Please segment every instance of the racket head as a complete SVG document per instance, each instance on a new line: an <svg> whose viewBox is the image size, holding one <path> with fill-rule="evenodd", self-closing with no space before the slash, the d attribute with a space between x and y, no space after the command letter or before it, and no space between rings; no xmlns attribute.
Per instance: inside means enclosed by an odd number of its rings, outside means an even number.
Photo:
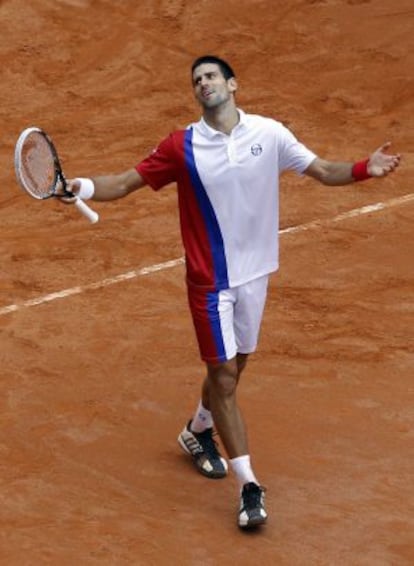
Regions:
<svg viewBox="0 0 414 566"><path fill-rule="evenodd" d="M41 128L35 127L28 127L20 135L16 143L15 150L15 171L17 180L20 186L32 197L38 199L45 199L54 196L59 180L62 184L65 191L66 185L56 150L52 141L46 133Z"/></svg>

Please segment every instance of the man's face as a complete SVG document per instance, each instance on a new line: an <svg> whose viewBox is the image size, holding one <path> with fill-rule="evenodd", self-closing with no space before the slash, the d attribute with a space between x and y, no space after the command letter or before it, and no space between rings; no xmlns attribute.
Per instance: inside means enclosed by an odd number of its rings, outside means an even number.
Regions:
<svg viewBox="0 0 414 566"><path fill-rule="evenodd" d="M192 80L195 96L204 109L212 109L217 107L228 101L236 89L236 82L234 78L227 80L224 77L218 65L214 63L204 63L194 69Z"/></svg>

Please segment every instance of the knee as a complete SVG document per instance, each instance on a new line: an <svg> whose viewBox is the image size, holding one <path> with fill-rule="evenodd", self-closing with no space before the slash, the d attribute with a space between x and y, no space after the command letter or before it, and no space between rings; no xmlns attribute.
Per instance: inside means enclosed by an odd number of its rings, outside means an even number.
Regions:
<svg viewBox="0 0 414 566"><path fill-rule="evenodd" d="M224 364L220 367L216 367L208 372L208 378L210 390L211 390L221 397L232 397L235 393L238 381L238 369L229 364Z"/></svg>

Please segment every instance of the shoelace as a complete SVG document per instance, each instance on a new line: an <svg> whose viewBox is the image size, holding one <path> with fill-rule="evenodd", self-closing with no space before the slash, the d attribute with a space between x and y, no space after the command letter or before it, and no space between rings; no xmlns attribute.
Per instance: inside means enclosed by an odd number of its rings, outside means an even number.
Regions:
<svg viewBox="0 0 414 566"><path fill-rule="evenodd" d="M220 456L217 448L217 444L213 437L217 434L210 429L206 429L205 431L196 434L196 438L200 443L205 453L209 458L218 459Z"/></svg>
<svg viewBox="0 0 414 566"><path fill-rule="evenodd" d="M242 494L244 506L245 508L252 509L261 506L262 502L261 500L262 496L262 489L255 484L248 484L248 487L244 487Z"/></svg>

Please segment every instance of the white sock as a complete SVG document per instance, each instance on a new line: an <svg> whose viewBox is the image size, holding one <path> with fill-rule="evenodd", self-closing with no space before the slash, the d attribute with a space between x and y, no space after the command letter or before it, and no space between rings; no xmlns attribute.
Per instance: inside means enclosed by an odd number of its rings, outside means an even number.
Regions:
<svg viewBox="0 0 414 566"><path fill-rule="evenodd" d="M252 469L250 459L250 455L245 455L230 459L230 463L235 474L236 475L241 489L246 483L252 482L257 483L255 484L260 485L255 476Z"/></svg>
<svg viewBox="0 0 414 566"><path fill-rule="evenodd" d="M212 415L210 411L204 408L200 400L198 407L194 416L191 423L191 430L197 433L202 432L208 428L211 428L213 425L213 420Z"/></svg>

